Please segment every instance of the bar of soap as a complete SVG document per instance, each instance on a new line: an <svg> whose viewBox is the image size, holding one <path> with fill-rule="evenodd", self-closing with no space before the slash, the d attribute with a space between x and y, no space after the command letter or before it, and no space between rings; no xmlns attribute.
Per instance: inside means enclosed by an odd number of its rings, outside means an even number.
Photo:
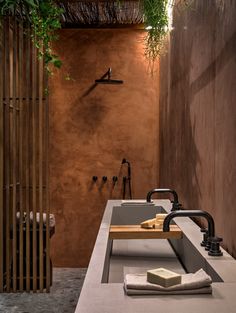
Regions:
<svg viewBox="0 0 236 313"><path fill-rule="evenodd" d="M163 222L165 218L167 215L168 214L164 214L160 213L158 214L156 214L156 222L162 221Z"/></svg>
<svg viewBox="0 0 236 313"><path fill-rule="evenodd" d="M156 226L153 228L158 229L163 229L163 223L161 222L156 223L158 222L156 222L154 226Z"/></svg>
<svg viewBox="0 0 236 313"><path fill-rule="evenodd" d="M142 228L154 228L155 226L156 218L152 219L151 219L144 221L140 224Z"/></svg>
<svg viewBox="0 0 236 313"><path fill-rule="evenodd" d="M157 284L164 287L168 287L182 283L181 282L181 275L178 274L174 272L168 270L164 268L156 268L158 269L148 270L147 273L147 281L154 284Z"/></svg>

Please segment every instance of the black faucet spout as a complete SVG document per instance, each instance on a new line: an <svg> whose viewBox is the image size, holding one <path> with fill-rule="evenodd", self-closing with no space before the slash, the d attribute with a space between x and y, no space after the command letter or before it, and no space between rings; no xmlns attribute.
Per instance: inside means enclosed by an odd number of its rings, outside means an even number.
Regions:
<svg viewBox="0 0 236 313"><path fill-rule="evenodd" d="M207 220L208 224L208 234L210 238L213 237L215 237L215 226L213 218L208 212L200 210L181 210L177 211L173 211L168 214L165 218L163 224L163 232L168 232L170 229L170 223L173 218L180 217L203 217Z"/></svg>
<svg viewBox="0 0 236 313"><path fill-rule="evenodd" d="M177 210L181 208L181 204L179 204L178 197L178 195L176 191L172 189L160 188L156 189L154 189L148 192L146 197L146 201L149 202L151 202L151 198L154 193L169 193L173 195L173 199L174 199L172 202L172 210Z"/></svg>

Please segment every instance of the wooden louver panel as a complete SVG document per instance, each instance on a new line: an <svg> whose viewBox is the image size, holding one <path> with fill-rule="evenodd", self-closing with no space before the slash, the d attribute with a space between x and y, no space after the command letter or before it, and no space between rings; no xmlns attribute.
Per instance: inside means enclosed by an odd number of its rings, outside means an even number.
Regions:
<svg viewBox="0 0 236 313"><path fill-rule="evenodd" d="M17 18L8 16L3 19L0 27L0 292L37 291L49 291L51 282L50 249L49 241L50 237L49 217L48 180L48 159L47 155L48 137L48 104L44 94L46 83L46 76L42 59L38 60L38 52L32 43L31 34L27 25Z"/></svg>

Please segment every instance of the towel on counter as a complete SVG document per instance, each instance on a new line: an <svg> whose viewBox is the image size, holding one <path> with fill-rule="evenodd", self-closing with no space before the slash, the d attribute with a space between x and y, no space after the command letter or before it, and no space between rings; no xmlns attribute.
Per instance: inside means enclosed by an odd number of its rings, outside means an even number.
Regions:
<svg viewBox="0 0 236 313"><path fill-rule="evenodd" d="M174 294L207 294L212 293L212 289L211 285L212 281L211 277L202 269L201 269L195 273L183 274L181 278L181 284L176 285L169 287L163 287L159 285L150 283L147 280L147 274L126 274L124 282L124 288L127 295L154 295L163 294L167 295Z"/></svg>
<svg viewBox="0 0 236 313"><path fill-rule="evenodd" d="M50 228L56 227L55 226L56 223L54 214L49 214L49 224ZM36 212L36 223L40 224L40 213L38 212ZM33 223L33 219L34 215L32 211L30 211L29 218L30 223ZM21 211L20 213L19 210L16 214L17 222L21 221L20 220ZM24 211L22 217L23 221L26 221L27 217L27 213L25 212ZM46 213L43 213L43 224L46 225L46 217L47 217Z"/></svg>

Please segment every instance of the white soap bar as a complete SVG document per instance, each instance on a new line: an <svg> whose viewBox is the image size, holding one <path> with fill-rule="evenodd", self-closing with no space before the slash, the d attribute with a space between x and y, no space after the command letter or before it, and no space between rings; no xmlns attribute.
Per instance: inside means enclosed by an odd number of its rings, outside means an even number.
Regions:
<svg viewBox="0 0 236 313"><path fill-rule="evenodd" d="M163 227L163 223L161 222L157 222L159 223L155 223L155 229L162 229Z"/></svg>
<svg viewBox="0 0 236 313"><path fill-rule="evenodd" d="M164 214L158 213L160 214L156 214L156 221L159 222L157 221L162 221L163 223L163 221L167 215L168 214Z"/></svg>
<svg viewBox="0 0 236 313"><path fill-rule="evenodd" d="M182 283L181 282L181 275L178 274L174 272L168 270L164 268L156 268L158 269L148 270L147 273L147 281L154 284L157 284L164 287L168 287Z"/></svg>
<svg viewBox="0 0 236 313"><path fill-rule="evenodd" d="M151 219L141 222L141 224L140 224L142 228L154 228L155 226L156 219L154 218L155 219Z"/></svg>

